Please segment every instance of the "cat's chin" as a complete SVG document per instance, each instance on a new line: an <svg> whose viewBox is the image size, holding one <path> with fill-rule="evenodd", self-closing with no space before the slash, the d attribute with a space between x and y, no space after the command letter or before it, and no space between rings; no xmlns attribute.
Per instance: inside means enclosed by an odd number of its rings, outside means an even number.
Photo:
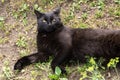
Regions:
<svg viewBox="0 0 120 80"><path fill-rule="evenodd" d="M47 29L45 30L39 30L37 31L44 34L48 34L55 31L55 29Z"/></svg>

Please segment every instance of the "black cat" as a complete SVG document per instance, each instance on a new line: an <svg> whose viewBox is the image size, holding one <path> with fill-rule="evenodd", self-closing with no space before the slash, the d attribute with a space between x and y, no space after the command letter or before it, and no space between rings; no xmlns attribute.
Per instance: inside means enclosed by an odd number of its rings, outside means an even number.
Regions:
<svg viewBox="0 0 120 80"><path fill-rule="evenodd" d="M31 55L30 55L23 57L17 61L14 67L14 70L18 69L19 70L23 69L26 66L33 63L39 62L43 62L48 60L49 56L54 56L54 58L52 61L51 66L54 72L56 66L59 66L64 74L65 70L63 64L64 63L69 61L73 59L74 60L78 60L81 62L85 62L86 60L86 55L98 58L101 57L105 58L107 60L111 59L109 58L120 57L120 30L111 30L93 29L79 29L81 28L74 29L65 27L61 21L60 17L59 16L60 12L60 8L57 8L51 12L45 13L38 12L37 10L34 11L37 17L37 22L38 26L37 28L38 32L37 37L37 46L38 52Z"/></svg>

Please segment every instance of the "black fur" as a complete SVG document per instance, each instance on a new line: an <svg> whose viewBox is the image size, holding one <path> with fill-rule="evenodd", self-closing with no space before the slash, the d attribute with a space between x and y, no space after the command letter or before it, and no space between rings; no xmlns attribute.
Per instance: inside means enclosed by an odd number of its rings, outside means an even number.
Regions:
<svg viewBox="0 0 120 80"><path fill-rule="evenodd" d="M93 29L79 29L81 28L75 29L65 27L61 21L59 16L60 12L60 8L58 8L53 11L48 13L42 13L35 10L36 11L34 11L37 17L38 27L37 42L37 46L38 52L34 54L23 57L17 61L14 67L15 71L16 69L20 70L24 68L26 66L32 63L41 62L42 62L46 61L49 57L50 56L54 56L53 60L52 61L51 66L54 72L56 66L58 66L61 68L62 72L65 72L65 70L63 66L62 65L63 63L72 59L74 60L78 60L81 62L85 62L86 60L85 56L88 55L94 57L98 57L96 58L102 57L109 61L110 58L119 57L120 57L120 30L111 30Z"/></svg>

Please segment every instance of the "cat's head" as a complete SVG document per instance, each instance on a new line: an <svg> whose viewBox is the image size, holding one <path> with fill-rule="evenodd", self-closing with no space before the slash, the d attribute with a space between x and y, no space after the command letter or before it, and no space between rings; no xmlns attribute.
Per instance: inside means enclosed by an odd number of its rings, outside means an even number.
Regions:
<svg viewBox="0 0 120 80"><path fill-rule="evenodd" d="M34 10L34 14L35 13L37 17L38 31L44 33L49 33L54 31L62 27L63 27L63 25L59 16L60 14L60 8L61 7L57 8L54 10L50 12L44 13L40 12L36 10Z"/></svg>

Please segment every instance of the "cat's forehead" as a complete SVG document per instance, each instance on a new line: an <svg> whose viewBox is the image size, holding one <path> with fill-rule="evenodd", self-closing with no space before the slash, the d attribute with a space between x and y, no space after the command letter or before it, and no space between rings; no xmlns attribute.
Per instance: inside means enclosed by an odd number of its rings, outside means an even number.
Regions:
<svg viewBox="0 0 120 80"><path fill-rule="evenodd" d="M45 13L45 17L53 17L55 15L51 12L47 13Z"/></svg>

